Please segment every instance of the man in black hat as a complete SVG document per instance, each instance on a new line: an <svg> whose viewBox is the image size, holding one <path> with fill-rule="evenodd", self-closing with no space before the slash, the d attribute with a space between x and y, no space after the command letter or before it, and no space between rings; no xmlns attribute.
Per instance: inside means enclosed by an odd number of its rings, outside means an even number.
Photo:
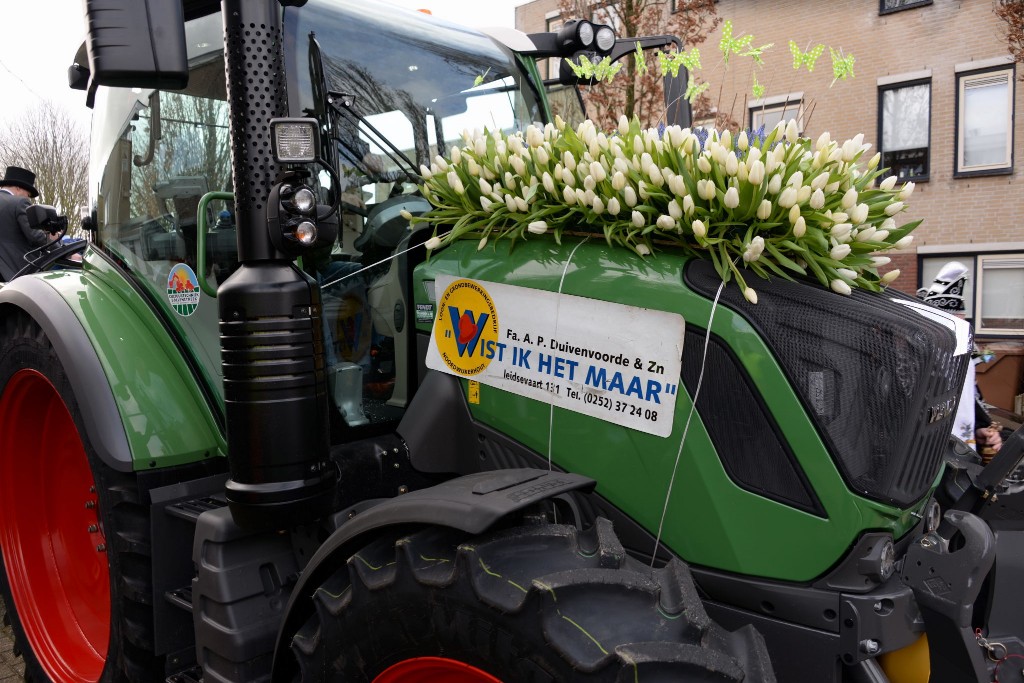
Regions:
<svg viewBox="0 0 1024 683"><path fill-rule="evenodd" d="M24 259L26 253L45 244L54 238L46 231L30 228L25 210L39 193L34 186L35 174L31 171L15 166L8 166L4 176L0 181L0 281L8 281L27 264Z"/></svg>

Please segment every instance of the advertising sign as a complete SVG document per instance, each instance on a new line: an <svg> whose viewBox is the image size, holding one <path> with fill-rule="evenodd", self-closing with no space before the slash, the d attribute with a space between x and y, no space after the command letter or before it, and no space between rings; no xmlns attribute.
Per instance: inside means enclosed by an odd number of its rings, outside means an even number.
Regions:
<svg viewBox="0 0 1024 683"><path fill-rule="evenodd" d="M680 374L685 322L680 315L575 296L449 276L439 276L436 281L437 304L426 362L428 367L664 438L671 433Z"/></svg>

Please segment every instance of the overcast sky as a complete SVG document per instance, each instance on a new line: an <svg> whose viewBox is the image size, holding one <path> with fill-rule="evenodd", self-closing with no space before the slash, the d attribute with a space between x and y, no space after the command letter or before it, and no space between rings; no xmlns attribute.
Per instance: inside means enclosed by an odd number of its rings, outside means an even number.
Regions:
<svg viewBox="0 0 1024 683"><path fill-rule="evenodd" d="M0 39L0 126L23 115L46 98L64 107L84 126L88 127L89 111L85 106L85 93L67 88L67 69L84 37L81 0L34 0L27 2L0 0L2 4L3 30ZM514 26L514 7L529 0L390 0L392 4L414 9L427 8L435 15L470 26Z"/></svg>

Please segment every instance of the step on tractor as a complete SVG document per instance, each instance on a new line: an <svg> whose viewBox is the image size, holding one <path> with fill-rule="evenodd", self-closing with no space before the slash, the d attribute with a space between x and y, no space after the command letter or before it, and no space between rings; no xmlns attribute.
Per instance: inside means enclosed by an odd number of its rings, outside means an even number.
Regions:
<svg viewBox="0 0 1024 683"><path fill-rule="evenodd" d="M970 328L893 291L838 296L808 281L763 282L754 307L704 259L664 250L647 259L586 234L480 246L467 239L428 254L420 171L472 130L523 131L529 123L584 120L579 79L565 61L581 54L611 58L680 44L669 36L617 38L611 27L579 19L547 34L469 30L420 13L340 0L85 0L87 39L68 75L93 109L87 249L80 264L60 261L0 287L0 592L27 680L66 682L364 681L374 683L769 681L821 683L1019 681L1024 660L1024 565L1019 432L986 464L949 434L970 354ZM669 96L672 121L689 114ZM665 88L678 95L685 70Z"/></svg>

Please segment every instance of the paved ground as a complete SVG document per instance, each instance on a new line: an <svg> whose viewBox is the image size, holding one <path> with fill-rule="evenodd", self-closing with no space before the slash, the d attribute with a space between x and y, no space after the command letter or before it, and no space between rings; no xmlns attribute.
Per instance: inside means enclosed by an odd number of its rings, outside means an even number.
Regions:
<svg viewBox="0 0 1024 683"><path fill-rule="evenodd" d="M0 631L0 683L13 683L22 681L24 668L21 658L15 658L13 651L13 640L10 626L4 625ZM0 614L3 614L5 609L2 600L0 600Z"/></svg>

